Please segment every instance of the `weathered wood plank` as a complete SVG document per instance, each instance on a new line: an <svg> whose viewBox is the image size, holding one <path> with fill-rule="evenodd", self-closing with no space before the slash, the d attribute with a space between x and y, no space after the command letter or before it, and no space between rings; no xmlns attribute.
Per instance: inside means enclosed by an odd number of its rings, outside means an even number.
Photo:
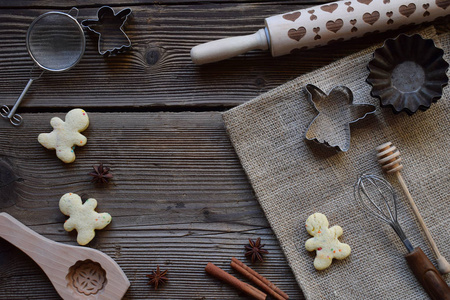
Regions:
<svg viewBox="0 0 450 300"><path fill-rule="evenodd" d="M82 60L75 68L63 73L47 73L38 81L34 83L23 103L20 111L45 112L47 108L58 109L77 106L107 110L112 108L136 111L143 110L159 110L193 108L229 108L247 101L294 78L363 48L375 41L381 41L388 35L378 35L373 38L360 39L295 55L273 58L266 52L255 51L226 61L204 66L196 66L191 62L189 52L193 46L210 40L252 33L263 27L265 17L309 6L290 2L284 5L276 5L264 3L237 4L233 3L207 3L199 5L157 5L133 6L133 17L126 29L134 48L128 53L105 59L96 52L96 36L87 35L87 50ZM30 69L33 64L27 53L25 42L27 28L35 17L52 9L46 8L27 9L0 9L0 95L4 104L12 105L20 94L29 77ZM96 17L97 7L80 8L79 20Z"/></svg>
<svg viewBox="0 0 450 300"><path fill-rule="evenodd" d="M229 0L225 1L221 0L198 0L194 1L188 0L163 0L159 1L139 0L128 1L120 0L111 0L107 3L99 1L86 0L74 0L69 2L61 0L56 1L48 0L42 0L38 1L32 0L0 0L0 8L17 8L26 7L30 8L41 7L52 7L65 8L69 9L74 6L79 7L99 7L104 5L115 6L127 5L131 7L139 5L179 5L185 4L185 5L209 3L233 3L237 4L244 3L266 3L280 5L296 3L297 4L301 3L315 5L313 4L331 2L337 0L284 0L280 1L268 0Z"/></svg>
<svg viewBox="0 0 450 300"><path fill-rule="evenodd" d="M254 197L250 186L225 132L220 114L215 112L179 113L89 113L91 124L85 133L88 139L87 146L76 149L77 160L72 164L66 165L59 161L53 152L42 147L37 141L37 134L51 131L49 120L54 116L65 117L62 113L25 114L23 127L14 128L6 122L0 122L0 177L6 184L0 188L0 210L9 213L39 233L53 240L76 245L76 234L65 232L62 226L65 218L58 210L58 200L65 192L76 192L85 198L92 197L99 201L98 211L110 212L114 219L106 229L99 232L90 246L105 252L116 260L130 279L132 285L125 299L245 299L232 289L205 274L204 268L209 260L246 281L228 267L232 255L245 261L243 247L249 238L261 236L270 252L264 264L256 265L255 269L277 285L294 299L303 298L270 227ZM58 299L57 295L43 273L18 251L14 251L5 241L0 239L0 299ZM110 167L115 177L112 184L106 187L97 187L89 182L91 166L102 161ZM170 282L163 290L155 292L149 287L145 276L157 265L169 269Z"/></svg>

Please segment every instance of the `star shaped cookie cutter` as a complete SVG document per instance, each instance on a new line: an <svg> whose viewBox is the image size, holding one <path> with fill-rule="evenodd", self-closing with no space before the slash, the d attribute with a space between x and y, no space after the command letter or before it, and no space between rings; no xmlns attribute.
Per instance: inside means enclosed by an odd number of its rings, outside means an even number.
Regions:
<svg viewBox="0 0 450 300"><path fill-rule="evenodd" d="M86 19L81 22L82 26L88 29L98 35L98 51L100 55L107 57L112 54L115 54L127 51L131 46L131 42L126 33L124 32L123 27L132 11L130 8L126 8L115 14L113 9L108 6L102 6L97 12L98 19Z"/></svg>
<svg viewBox="0 0 450 300"><path fill-rule="evenodd" d="M313 140L330 147L336 148L344 152L348 151L350 144L350 124L362 119L368 115L374 113L376 109L375 106L368 104L353 104L353 93L348 87L342 86L337 86L332 89L328 95L312 84L308 84L305 88L309 99L319 113L310 124L304 137L308 140Z"/></svg>

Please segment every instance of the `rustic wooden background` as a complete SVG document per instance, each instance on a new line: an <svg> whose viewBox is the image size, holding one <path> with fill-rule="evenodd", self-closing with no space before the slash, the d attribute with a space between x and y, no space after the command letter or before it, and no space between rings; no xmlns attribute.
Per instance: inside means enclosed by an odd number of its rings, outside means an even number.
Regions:
<svg viewBox="0 0 450 300"><path fill-rule="evenodd" d="M99 200L98 212L110 212L114 219L106 229L99 232L89 246L101 250L116 260L130 280L131 285L125 299L247 299L231 288L206 275L204 271L207 262L212 262L236 275L229 267L230 258L234 256L246 262L243 247L249 238L261 237L270 253L265 263L253 265L254 269L275 283L293 299L304 298L285 259L280 247L254 195L223 126L221 112L247 101L294 78L395 34L391 33L357 40L296 55L272 58L270 54L256 51L233 59L205 66L196 66L190 61L189 52L194 45L219 38L252 33L263 26L265 17L321 3L313 0L292 1L212 0L127 1L113 0L106 2L117 11L128 6L134 11L125 29L133 44L132 51L105 59L98 54L96 37L87 33L86 53L80 63L70 71L57 74L45 73L41 80L34 83L18 112L24 117L24 125L16 129L4 120L0 122L0 210L10 214L39 233L55 241L76 245L76 234L65 232L62 225L66 217L59 211L58 202L63 193L72 192ZM54 10L67 11L74 5L80 9L79 20L96 17L96 10L104 4L96 1L0 0L0 104L12 105L26 84L33 64L26 50L25 39L27 28L34 18L45 12ZM59 299L58 295L45 275L33 261L20 251L0 238L0 299ZM89 113L91 125L84 133L88 138L88 145L76 149L77 161L67 165L58 160L53 151L46 150L37 141L38 133L52 131L49 122L52 116L64 117L68 110L79 106ZM115 179L106 187L97 187L90 183L88 174L93 165L101 162L110 167ZM169 271L170 282L158 291L151 290L146 277L157 265Z"/></svg>

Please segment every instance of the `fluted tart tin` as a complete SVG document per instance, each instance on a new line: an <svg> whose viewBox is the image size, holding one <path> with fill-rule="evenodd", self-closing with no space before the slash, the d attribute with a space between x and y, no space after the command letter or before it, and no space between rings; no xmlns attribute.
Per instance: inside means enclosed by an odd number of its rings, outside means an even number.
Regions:
<svg viewBox="0 0 450 300"><path fill-rule="evenodd" d="M383 46L375 50L373 58L368 64L368 68L370 72L367 78L367 82L372 85L371 95L380 99L381 107L391 107L395 113L404 111L411 115L415 113L418 109L425 110L429 108L431 104L442 97L443 88L448 82L448 78L446 74L449 64L443 59L444 51L436 47L432 39L425 39L417 34L409 36L401 33L397 38L386 40Z"/></svg>

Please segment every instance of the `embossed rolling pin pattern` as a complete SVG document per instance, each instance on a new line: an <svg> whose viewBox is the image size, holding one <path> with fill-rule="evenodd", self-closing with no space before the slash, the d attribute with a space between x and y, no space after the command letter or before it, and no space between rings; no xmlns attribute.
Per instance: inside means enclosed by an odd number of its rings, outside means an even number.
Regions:
<svg viewBox="0 0 450 300"><path fill-rule="evenodd" d="M362 36L366 34L396 29L403 25L416 24L432 21L439 17L450 14L450 0L352 0L350 1L340 1L274 16L265 19L265 27L250 35L222 39L195 46L191 51L191 57L194 63L203 64L215 62L233 57L251 50L270 50L273 57L289 54L293 51L309 49Z"/></svg>

